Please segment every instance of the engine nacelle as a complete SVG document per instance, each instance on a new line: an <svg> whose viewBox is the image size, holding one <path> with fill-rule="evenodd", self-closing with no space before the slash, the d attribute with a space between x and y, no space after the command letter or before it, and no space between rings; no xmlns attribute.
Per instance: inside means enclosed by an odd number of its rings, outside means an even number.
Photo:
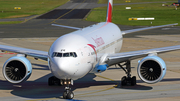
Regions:
<svg viewBox="0 0 180 101"><path fill-rule="evenodd" d="M5 63L3 67L3 74L6 80L12 83L20 83L27 80L30 76L32 72L32 66L29 60L23 56L16 56L9 58Z"/></svg>
<svg viewBox="0 0 180 101"><path fill-rule="evenodd" d="M147 83L154 83L158 82L162 80L166 73L166 65L165 63L160 57L156 56L148 56L144 58L139 62L137 69L138 74L141 80L142 80Z"/></svg>

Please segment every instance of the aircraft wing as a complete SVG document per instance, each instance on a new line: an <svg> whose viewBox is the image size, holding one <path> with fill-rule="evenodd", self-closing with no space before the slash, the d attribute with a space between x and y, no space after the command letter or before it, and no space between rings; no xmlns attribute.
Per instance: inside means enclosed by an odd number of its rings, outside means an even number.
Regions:
<svg viewBox="0 0 180 101"><path fill-rule="evenodd" d="M106 59L106 62L109 66L112 65L127 61L127 60L131 60L147 56L151 54L155 54L155 55L159 53L163 53L171 51L180 50L180 45L176 45L178 46L173 46L158 48L143 50L137 51L125 52L121 53L109 54Z"/></svg>
<svg viewBox="0 0 180 101"><path fill-rule="evenodd" d="M35 50L31 49L17 47L2 45L0 45L0 50L13 52L16 53L23 54L37 58L39 58L43 60L46 60L47 62L48 56L48 52Z"/></svg>
<svg viewBox="0 0 180 101"><path fill-rule="evenodd" d="M174 23L174 24L163 25L157 26L148 27L142 28L134 29L123 31L122 32L123 36L125 34L127 34L140 31L148 30L158 28L165 27L169 26L178 25L178 23Z"/></svg>

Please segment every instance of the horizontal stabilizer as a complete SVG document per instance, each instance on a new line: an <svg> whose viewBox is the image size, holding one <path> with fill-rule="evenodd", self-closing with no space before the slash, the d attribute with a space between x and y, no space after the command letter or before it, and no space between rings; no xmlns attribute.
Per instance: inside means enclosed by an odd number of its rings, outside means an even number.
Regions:
<svg viewBox="0 0 180 101"><path fill-rule="evenodd" d="M50 24L53 26L63 27L66 28L75 29L78 30L83 28L74 27L62 25L54 24Z"/></svg>

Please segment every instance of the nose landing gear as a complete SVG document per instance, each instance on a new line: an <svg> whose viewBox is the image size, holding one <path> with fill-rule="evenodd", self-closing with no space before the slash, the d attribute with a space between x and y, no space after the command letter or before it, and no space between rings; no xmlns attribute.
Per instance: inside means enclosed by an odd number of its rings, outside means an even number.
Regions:
<svg viewBox="0 0 180 101"><path fill-rule="evenodd" d="M63 94L63 98L66 99L73 99L74 98L74 94L71 90L70 85L73 85L73 80L62 80L63 82L62 83L66 86L65 89L64 93Z"/></svg>
<svg viewBox="0 0 180 101"><path fill-rule="evenodd" d="M69 87L65 87L65 90L63 94L63 98L66 99L73 99L74 98L74 94Z"/></svg>
<svg viewBox="0 0 180 101"><path fill-rule="evenodd" d="M61 85L59 86L65 85L65 90L63 94L63 98L66 99L73 99L74 98L74 94L71 90L70 85L73 85L73 80L67 79L69 80L59 79L54 76L53 76L49 78L48 81L48 85L50 86L57 85Z"/></svg>

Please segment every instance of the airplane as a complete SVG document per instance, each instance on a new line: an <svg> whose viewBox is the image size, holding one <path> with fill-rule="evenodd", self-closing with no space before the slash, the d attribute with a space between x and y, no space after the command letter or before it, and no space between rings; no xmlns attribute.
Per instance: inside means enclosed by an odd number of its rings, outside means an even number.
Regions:
<svg viewBox="0 0 180 101"><path fill-rule="evenodd" d="M132 86L136 85L136 77L131 75L131 60L144 57L143 59L138 62L137 71L139 78L143 81L150 84L160 82L166 74L166 65L164 61L158 55L158 54L176 50L180 50L180 45L175 46L171 46L159 48L149 49L136 51L126 52L120 52L122 45L123 39L123 35L135 32L157 28L165 27L169 26L178 25L178 23L165 25L155 26L143 28L134 29L122 31L120 29L116 24L112 23L112 18L113 0L108 0L107 14L106 21L102 22L83 28L52 24L54 26L64 27L67 28L76 29L76 31L64 35L58 38L51 46L48 52L43 51L24 48L10 46L4 45L0 45L0 50L4 51L8 51L18 53L17 55L10 58L4 63L3 68L3 74L5 79L11 83L17 84L27 80L30 76L32 72L32 66L30 62L25 56L31 56L36 59L40 59L48 61L49 68L54 76L53 76L48 79L48 83L50 86L56 84L61 85L65 85L65 90L63 94L64 99L74 99L74 94L71 90L70 85L73 85L73 81L83 77L89 73L100 73L106 71L110 66L114 65L118 65L126 74L126 76L122 77L121 81L121 85L124 86L128 85Z"/></svg>

